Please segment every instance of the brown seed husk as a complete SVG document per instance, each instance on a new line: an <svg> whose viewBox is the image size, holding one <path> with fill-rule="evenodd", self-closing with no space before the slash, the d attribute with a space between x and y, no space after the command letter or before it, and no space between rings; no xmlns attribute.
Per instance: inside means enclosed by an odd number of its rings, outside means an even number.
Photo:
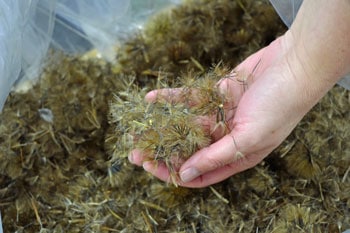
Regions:
<svg viewBox="0 0 350 233"><path fill-rule="evenodd" d="M62 56L54 57L42 74L38 83L28 93L11 93L0 116L0 193L1 213L4 232L255 232L342 232L350 227L350 135L349 122L350 93L340 87L333 88L306 116L284 143L256 167L236 175L210 188L192 189L169 186L120 158L127 151L120 139L133 144L130 134L125 136L125 129L117 130L115 123L109 124L109 106L116 101L114 96L128 89L128 84L134 83L139 90L125 93L139 93L139 107L144 104L143 97L147 91L157 87L159 77L165 76L169 86L183 86L176 77L204 76L216 64L221 62L229 67L233 67L248 55L267 44L285 30L267 1L189 0L151 20L143 31L128 39L119 51L117 64L108 63L99 59ZM140 121L139 114L135 113L130 120ZM120 104L127 104L122 94ZM187 85L194 82L187 78Z"/></svg>

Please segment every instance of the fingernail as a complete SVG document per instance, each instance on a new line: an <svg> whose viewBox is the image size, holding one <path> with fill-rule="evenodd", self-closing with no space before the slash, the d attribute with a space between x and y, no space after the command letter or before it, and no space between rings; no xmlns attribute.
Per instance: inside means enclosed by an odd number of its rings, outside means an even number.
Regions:
<svg viewBox="0 0 350 233"><path fill-rule="evenodd" d="M181 171L180 177L182 181L183 182L185 183L190 181L199 176L200 174L197 169L193 168L189 168L187 169L182 172Z"/></svg>
<svg viewBox="0 0 350 233"><path fill-rule="evenodd" d="M128 160L132 163L134 163L133 160L134 162L133 153L130 153L128 156Z"/></svg>
<svg viewBox="0 0 350 233"><path fill-rule="evenodd" d="M148 161L146 162L144 162L143 165L142 165L145 171L150 171L152 166L152 162Z"/></svg>

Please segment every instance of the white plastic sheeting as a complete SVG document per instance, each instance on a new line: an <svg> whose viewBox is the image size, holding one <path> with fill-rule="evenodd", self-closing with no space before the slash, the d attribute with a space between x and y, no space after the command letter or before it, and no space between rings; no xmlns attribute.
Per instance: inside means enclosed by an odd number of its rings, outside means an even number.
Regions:
<svg viewBox="0 0 350 233"><path fill-rule="evenodd" d="M71 53L82 53L92 48L98 49L100 53L108 59L114 56L110 48L118 43L118 39L124 37L126 33L140 27L147 17L167 6L173 5L181 0L81 0L77 1L67 0L33 0L29 1L19 0L0 0L0 112L11 89L16 82L33 80L37 78L49 47L51 47Z"/></svg>

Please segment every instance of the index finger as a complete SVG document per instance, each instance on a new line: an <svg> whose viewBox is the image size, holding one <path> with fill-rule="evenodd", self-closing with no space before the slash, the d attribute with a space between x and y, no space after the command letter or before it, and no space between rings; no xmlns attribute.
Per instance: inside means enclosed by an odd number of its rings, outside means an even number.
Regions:
<svg viewBox="0 0 350 233"><path fill-rule="evenodd" d="M148 102L152 103L156 102L160 100L164 100L168 102L180 102L183 90L183 88L162 88L164 89L153 90L147 93L145 97L145 100Z"/></svg>

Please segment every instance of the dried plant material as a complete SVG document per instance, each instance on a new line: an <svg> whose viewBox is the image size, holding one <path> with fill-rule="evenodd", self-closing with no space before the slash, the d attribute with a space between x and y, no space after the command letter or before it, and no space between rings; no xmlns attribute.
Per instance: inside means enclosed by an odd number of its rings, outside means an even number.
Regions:
<svg viewBox="0 0 350 233"><path fill-rule="evenodd" d="M313 210L309 207L305 207L298 205L288 204L281 210L279 214L281 218L277 222L274 228L273 232L289 232L293 233L300 232L324 232L325 229L321 226L327 222L327 220L321 218L321 214L317 210Z"/></svg>
<svg viewBox="0 0 350 233"><path fill-rule="evenodd" d="M213 125L221 124L226 127L225 111L224 107L230 101L226 95L220 91L217 83L221 79L225 78L228 74L229 69L221 67L218 65L209 72L200 76L191 73L184 76L184 80L180 77L178 81L181 84L187 84L179 87L173 91L167 91L169 87L165 83L163 78L159 77L157 86L163 88L163 91L160 90L155 102L150 103L143 100L144 96L144 91L139 90L132 79L125 85L125 89L116 94L115 99L110 106L111 118L111 122L115 124L116 133L121 133L121 139L116 149L123 152L120 157L125 157L135 148L140 150L147 156L145 160L159 161L165 163L169 170L171 176L171 180L175 185L177 182L177 169L184 160L186 160L197 151L209 145L211 142L212 131L207 129L201 125L200 117L213 118ZM165 97L163 92L167 92Z"/></svg>
<svg viewBox="0 0 350 233"><path fill-rule="evenodd" d="M275 177L271 174L269 174L269 169L265 166L263 167L256 167L255 170L256 171L252 176L247 179L248 183L248 186L257 193L264 193L264 195L269 195L273 194L276 190L275 183L276 185L276 177Z"/></svg>
<svg viewBox="0 0 350 233"><path fill-rule="evenodd" d="M193 192L189 189L181 187L169 186L164 186L163 184L155 183L150 187L149 194L153 201L161 203L163 206L167 206L168 207L173 208L182 204L186 203L186 200L194 199Z"/></svg>
<svg viewBox="0 0 350 233"><path fill-rule="evenodd" d="M218 197L218 199L222 201L226 204L227 204L230 202L219 193L211 186L209 187L214 194Z"/></svg>
<svg viewBox="0 0 350 233"><path fill-rule="evenodd" d="M306 179L310 179L315 178L319 173L320 175L320 169L318 164L314 161L313 156L307 149L304 145L300 144L297 144L290 152L290 156L285 157L286 164L286 168L289 172L295 176L297 176Z"/></svg>
<svg viewBox="0 0 350 233"><path fill-rule="evenodd" d="M277 15L267 1L237 1L224 0L220 1L196 0L190 0L171 9L156 15L145 25L144 29L131 39L129 38L118 52L118 71L129 74L136 74L143 83L152 76L145 73L146 70L157 71L161 69L171 73L173 78L181 75L183 71L193 70L204 73L209 66L222 60L228 65L232 67L248 55L262 46L269 44L284 28L280 23Z"/></svg>
<svg viewBox="0 0 350 233"><path fill-rule="evenodd" d="M124 137L125 128L117 129L115 124L110 124L108 118L110 102L115 102L113 95L118 95L127 110L131 110L126 102L126 96L136 93L135 101L140 99L138 107L146 106L143 97L150 90L167 86L176 87L186 86L191 91L198 83L197 76L204 76L213 69L211 64L224 64L233 67L249 54L266 45L285 30L268 1L236 0L189 0L146 23L145 29L128 38L118 51L117 65L92 57L72 57L53 54L38 83L28 93L11 93L0 117L0 206L4 232L148 232L280 232L287 228L296 232L343 232L350 227L350 124L350 92L335 86L305 117L282 145L256 167L235 175L212 187L220 194L216 196L210 188L192 189L167 185L125 160L121 160L128 148L120 147L134 142L130 136ZM211 113L213 124L218 122L218 129L224 129L224 121L230 120L224 115L232 106L219 106L227 96L220 93L212 105L215 111ZM130 116L140 122L144 119L143 115L129 112ZM131 98L131 106L137 103ZM225 203L222 197L230 203Z"/></svg>

